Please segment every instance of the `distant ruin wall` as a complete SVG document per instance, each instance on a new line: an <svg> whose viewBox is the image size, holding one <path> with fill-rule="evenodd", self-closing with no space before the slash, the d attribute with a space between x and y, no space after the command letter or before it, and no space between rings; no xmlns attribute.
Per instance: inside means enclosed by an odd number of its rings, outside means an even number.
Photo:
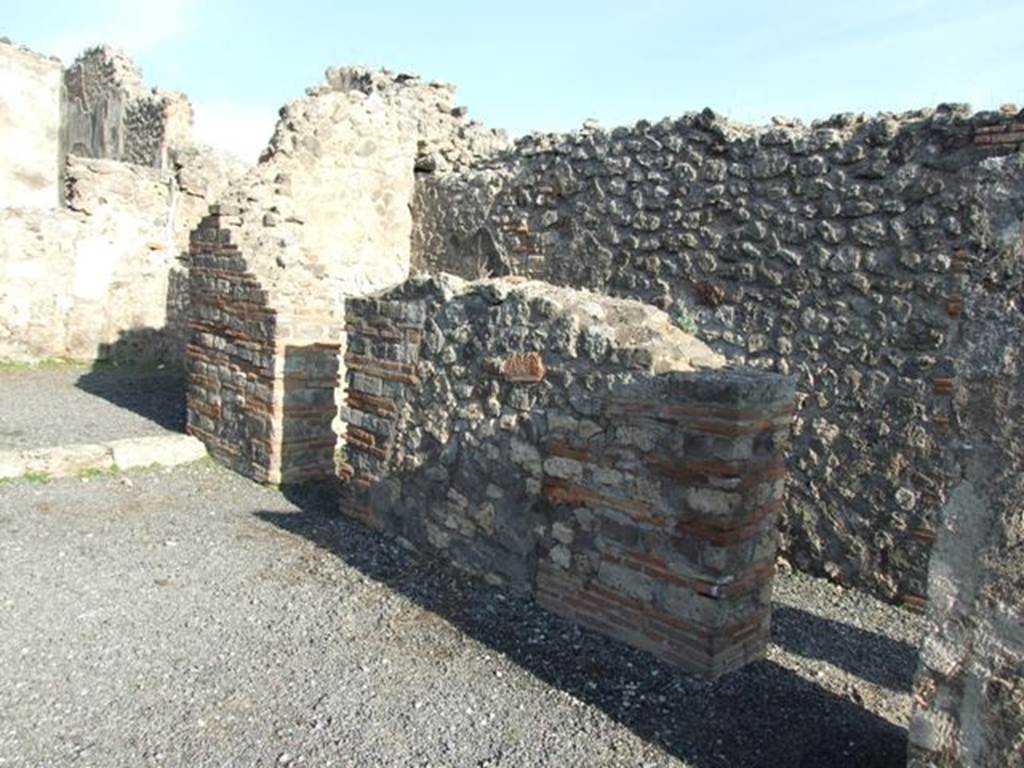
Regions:
<svg viewBox="0 0 1024 768"><path fill-rule="evenodd" d="M170 148L175 144L185 144L191 141L192 109L185 95L146 88L135 64L122 52L103 46L86 50L64 73L64 95L61 140L64 151L85 157L116 160L165 169L170 167Z"/></svg>
<svg viewBox="0 0 1024 768"><path fill-rule="evenodd" d="M792 384L775 374L713 370L722 361L651 306L541 284L490 281L472 285L444 276L412 282L378 297L350 300L347 309L347 454L349 461L342 512L364 523L391 532L493 582L534 594L546 608L710 678L762 656L767 640L777 518L784 487L782 453L792 414Z"/></svg>
<svg viewBox="0 0 1024 768"><path fill-rule="evenodd" d="M187 320L187 264L181 259L187 252L188 234L223 182L203 186L196 177L206 157L201 153L181 158L193 172L175 168L177 173L125 163L68 156L65 171L66 207L53 209L0 208L0 360L31 362L54 358L88 361L99 359L123 362L161 362L181 366ZM217 166L233 174L233 165Z"/></svg>
<svg viewBox="0 0 1024 768"><path fill-rule="evenodd" d="M60 155L60 133L62 78L62 68L59 60L43 56L0 38L0 134L3 150L0 154L0 209L9 207L56 208L60 201L58 182Z"/></svg>
<svg viewBox="0 0 1024 768"><path fill-rule="evenodd" d="M516 274L652 302L696 328L707 343L736 363L797 375L800 391L789 500L783 522L785 552L800 567L918 606L924 603L928 554L952 482L942 459L955 354L950 345L962 322L970 322L956 274L964 262L983 258L991 235L990 212L978 186L986 173L1009 174L1008 165L1019 161L1024 117L1001 113L970 114L957 106L869 119L841 115L810 127L783 123L756 129L728 122L710 112L606 131L592 128L565 136L526 136L510 151L463 173L418 173L412 253L414 268L465 275ZM1024 185L1006 184L1019 221L1024 218Z"/></svg>

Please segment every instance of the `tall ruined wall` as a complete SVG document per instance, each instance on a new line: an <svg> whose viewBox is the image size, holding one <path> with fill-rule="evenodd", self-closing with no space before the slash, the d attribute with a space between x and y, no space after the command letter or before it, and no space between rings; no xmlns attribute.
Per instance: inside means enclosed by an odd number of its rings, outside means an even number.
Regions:
<svg viewBox="0 0 1024 768"><path fill-rule="evenodd" d="M464 112L452 106L452 87L387 72L350 68L328 70L326 82L283 108L275 132L258 165L227 190L193 238L192 333L187 358L190 373L189 426L218 457L248 475L277 483L332 476L338 425L332 426L344 348L344 300L402 283L409 275L415 165L431 161L437 167L461 168L502 138L464 120ZM218 287L240 284L260 294L259 302L217 297ZM227 419L229 398L238 416Z"/></svg>
<svg viewBox="0 0 1024 768"><path fill-rule="evenodd" d="M402 281L408 272L414 125L367 95L326 89L286 106L264 159L227 191L193 235L190 283L190 340L186 354L189 431L202 439L214 456L248 476L275 484L331 476L337 439L333 426L344 339L344 296Z"/></svg>
<svg viewBox="0 0 1024 768"><path fill-rule="evenodd" d="M776 520L784 485L781 453L791 418L791 385L781 377L754 372L716 371L723 361L653 306L539 283L493 280L467 284L444 275L413 281L385 294L348 302L347 469L342 512L499 583L534 594L544 607L703 675L715 677L762 655L767 638Z"/></svg>
<svg viewBox="0 0 1024 768"><path fill-rule="evenodd" d="M417 141L414 165L418 172L446 172L467 169L511 145L504 131L484 128L480 123L467 118L468 108L456 104L454 84L435 81L424 81L414 74L395 74L388 70L372 70L362 67L330 67L325 72L326 90L361 93L385 101L390 109L403 114L415 124Z"/></svg>
<svg viewBox="0 0 1024 768"><path fill-rule="evenodd" d="M1024 229L1019 222L1023 211L1013 187L1024 184L1024 157L1020 155L987 162L980 189L992 212L993 231L982 258L963 265L964 314L971 319L955 342L958 354L949 440L956 446L949 456L954 484L944 507L929 572L929 610L932 626L925 638L915 685L916 712L910 730L910 765L914 768L1024 765L1024 384Z"/></svg>
<svg viewBox="0 0 1024 768"><path fill-rule="evenodd" d="M958 105L871 119L843 114L809 127L781 122L761 129L733 124L709 112L607 131L591 127L567 136L526 136L511 150L462 173L418 174L412 261L418 269L451 271L466 276L518 274L652 302L696 327L711 346L736 363L798 375L800 392L789 501L783 523L785 550L798 566L917 605L923 604L928 552L951 481L941 460L953 365L951 342L961 321L962 301L954 270L981 253L988 234L988 210L978 191L979 175L992 158L1019 152L1024 136L1024 117L1001 113L970 114ZM1019 186L1009 194L1024 200Z"/></svg>
<svg viewBox="0 0 1024 768"><path fill-rule="evenodd" d="M147 89L137 66L122 52L105 45L87 50L73 62L64 75L64 98L62 124L62 144L65 152L92 158L103 158L160 168L170 168L169 152L172 145L191 142L192 109L184 94Z"/></svg>
<svg viewBox="0 0 1024 768"><path fill-rule="evenodd" d="M59 203L58 181L62 77L62 68L59 60L43 56L0 38L0 134L3 150L0 154L0 209L10 207L55 208Z"/></svg>

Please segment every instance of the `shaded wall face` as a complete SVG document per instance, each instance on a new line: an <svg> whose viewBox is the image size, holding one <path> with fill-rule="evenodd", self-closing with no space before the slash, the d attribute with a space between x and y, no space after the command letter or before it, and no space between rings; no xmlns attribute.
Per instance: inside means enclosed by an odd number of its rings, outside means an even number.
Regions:
<svg viewBox="0 0 1024 768"><path fill-rule="evenodd" d="M275 313L266 303L266 295L257 279L247 271L244 261L234 247L215 242L217 230L208 219L194 234L189 279L189 340L186 347L185 364L187 379L187 431L202 440L211 456L247 476L262 480L270 479L275 427Z"/></svg>
<svg viewBox="0 0 1024 768"><path fill-rule="evenodd" d="M1020 156L1022 120L1005 114L969 116L950 111L900 118L834 119L812 129L780 126L755 131L705 114L625 128L552 137L526 137L512 154L464 174L420 175L414 212L413 263L423 270L449 270L467 276L513 273L649 301L692 323L713 348L738 363L798 375L801 396L791 466L794 481L783 523L784 549L798 566L917 606L924 602L928 553L951 481L942 458L955 353L951 346L965 317L958 275L966 261L982 259L990 215L977 190L986 163ZM1006 196L1024 204L1024 188L1007 188Z"/></svg>
<svg viewBox="0 0 1024 768"><path fill-rule="evenodd" d="M0 42L0 134L3 138L3 151L0 155L0 207L24 207L55 208L61 200L58 185L60 154L60 136L62 69L59 62L19 48L12 44Z"/></svg>
<svg viewBox="0 0 1024 768"><path fill-rule="evenodd" d="M961 475L943 510L943 520L932 557L929 585L931 628L924 641L915 689L918 708L910 728L910 767L1017 765L1024 755L1024 491L1024 389L1020 385L1021 368L1019 358L984 378L976 371L957 386L960 437L971 446L960 455ZM992 335L1019 349L1024 342L1024 321L1008 325Z"/></svg>

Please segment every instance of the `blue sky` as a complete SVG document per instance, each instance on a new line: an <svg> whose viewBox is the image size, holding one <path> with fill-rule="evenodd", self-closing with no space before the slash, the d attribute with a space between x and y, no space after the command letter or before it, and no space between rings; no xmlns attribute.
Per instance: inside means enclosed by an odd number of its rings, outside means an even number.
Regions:
<svg viewBox="0 0 1024 768"><path fill-rule="evenodd" d="M101 41L120 45L135 57L150 85L185 91L195 104L197 136L252 158L270 135L278 107L321 80L326 65L353 63L381 66L454 82L471 116L516 135L529 130L569 130L592 116L608 126L673 115L709 106L738 120L763 123L776 114L811 119L842 111L899 111L949 101L965 101L980 109L1024 99L1024 0L858 0L854 2L791 0L744 2L526 0L497 4L478 1L286 0L0 0L0 34L69 62L81 48Z"/></svg>

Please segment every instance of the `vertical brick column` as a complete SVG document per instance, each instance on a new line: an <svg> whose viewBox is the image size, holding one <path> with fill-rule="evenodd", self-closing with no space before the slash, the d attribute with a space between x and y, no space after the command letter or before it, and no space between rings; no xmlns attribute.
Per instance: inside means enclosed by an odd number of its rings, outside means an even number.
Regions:
<svg viewBox="0 0 1024 768"><path fill-rule="evenodd" d="M329 478L334 474L334 457L339 442L333 424L338 412L338 396L341 385L340 379L342 343L290 343L279 341L276 353L275 370L275 442L271 465L279 483L291 483Z"/></svg>
<svg viewBox="0 0 1024 768"><path fill-rule="evenodd" d="M769 635L770 595L777 541L776 522L783 502L785 482L783 453L794 408L792 382L776 375L732 372L663 375L608 398L603 407L604 432L582 441L578 432L554 430L545 443L543 495L555 507L549 540L537 563L537 598L544 607L706 677L717 677L763 655Z"/></svg>

